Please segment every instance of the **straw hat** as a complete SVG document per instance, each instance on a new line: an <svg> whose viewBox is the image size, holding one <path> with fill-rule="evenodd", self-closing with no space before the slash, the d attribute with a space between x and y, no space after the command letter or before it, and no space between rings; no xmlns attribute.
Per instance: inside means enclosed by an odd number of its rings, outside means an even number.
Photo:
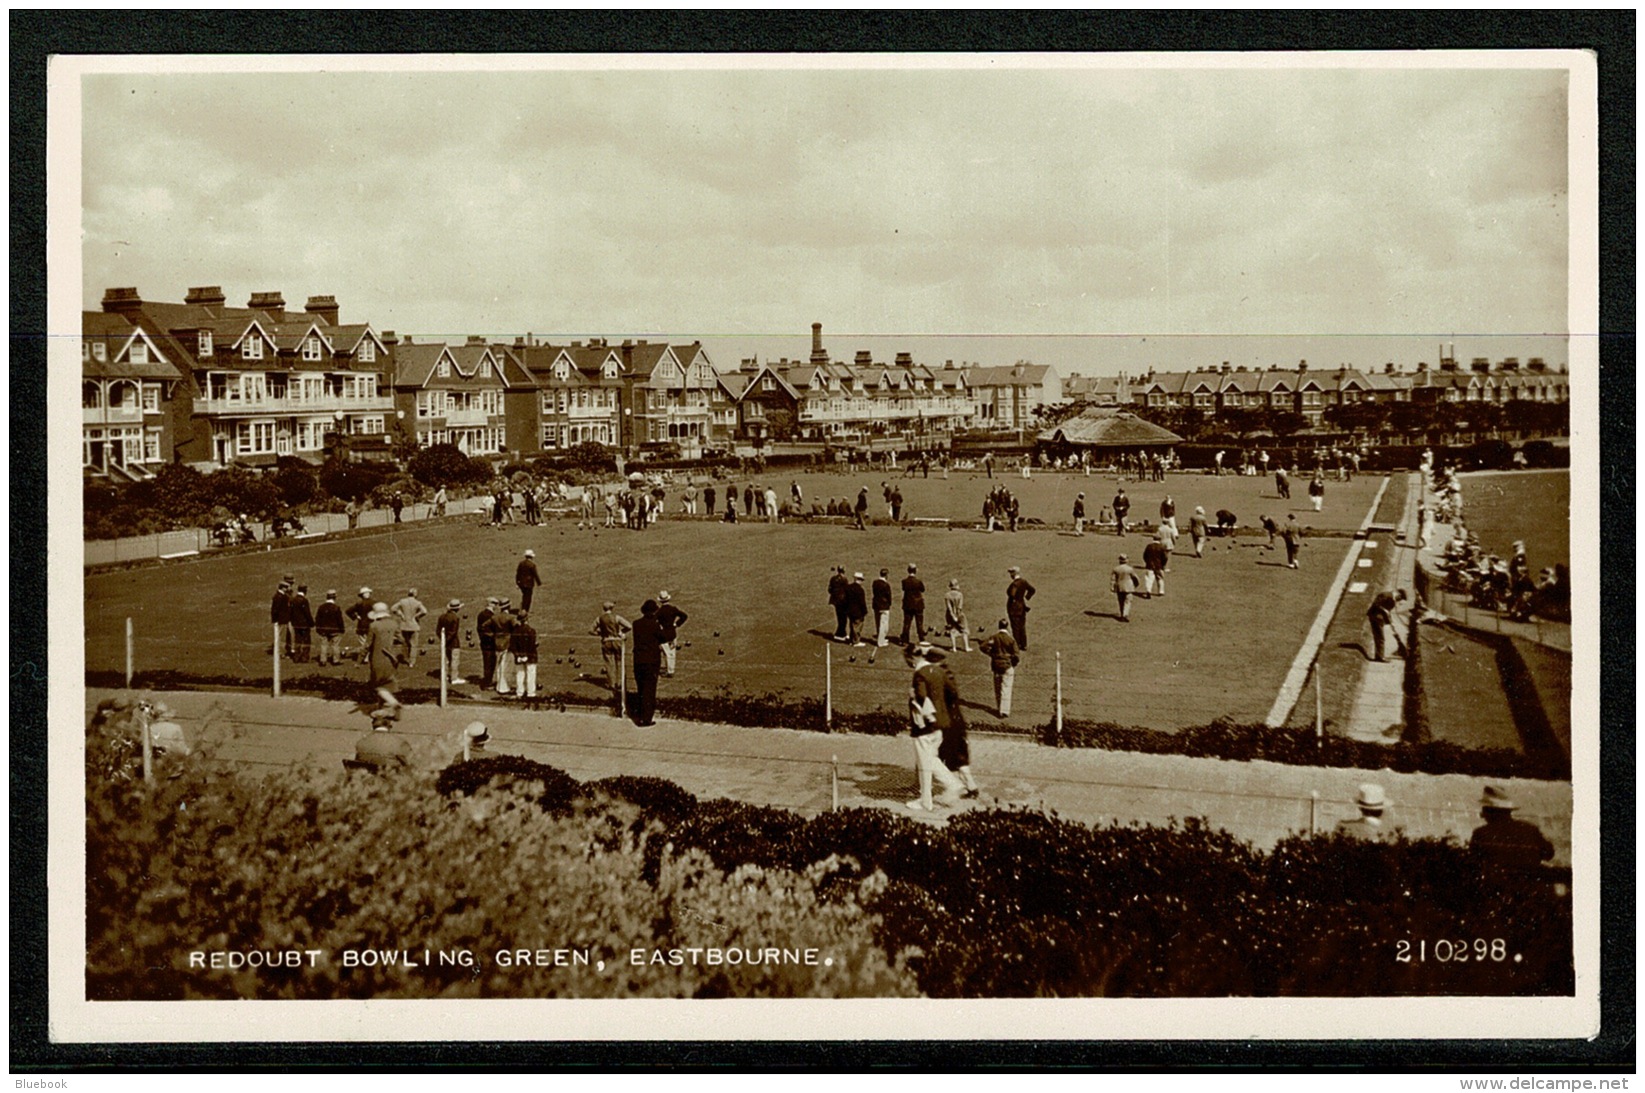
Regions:
<svg viewBox="0 0 1645 1093"><path fill-rule="evenodd" d="M1383 787L1374 783L1364 783L1359 786L1359 791L1355 803L1362 809L1369 809L1380 810L1388 806Z"/></svg>

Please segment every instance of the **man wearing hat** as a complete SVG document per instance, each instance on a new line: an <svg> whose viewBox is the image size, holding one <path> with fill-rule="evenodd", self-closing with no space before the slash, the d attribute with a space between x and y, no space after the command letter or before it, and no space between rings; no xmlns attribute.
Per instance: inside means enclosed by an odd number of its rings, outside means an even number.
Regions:
<svg viewBox="0 0 1645 1093"><path fill-rule="evenodd" d="M1164 575L1169 556L1169 550L1164 541L1167 534L1163 526L1153 539L1145 546L1143 554L1144 566L1144 592L1149 596L1165 594Z"/></svg>
<svg viewBox="0 0 1645 1093"><path fill-rule="evenodd" d="M290 624L293 640L293 661L304 664L309 661L311 653L311 638L314 622L312 611L306 593L306 585L299 584L289 600Z"/></svg>
<svg viewBox="0 0 1645 1093"><path fill-rule="evenodd" d="M1281 531L1281 536L1285 546L1288 568L1298 569L1297 555L1302 541L1302 534L1301 529L1296 520L1294 513L1289 513Z"/></svg>
<svg viewBox="0 0 1645 1093"><path fill-rule="evenodd" d="M417 590L411 587L405 596L398 600L390 609L397 622L404 650L403 656L405 667L410 668L415 667L417 644L421 620L428 614L427 609L417 597Z"/></svg>
<svg viewBox="0 0 1645 1093"><path fill-rule="evenodd" d="M1020 568L1012 565L1008 570L1011 579L1006 590L1007 603L1006 608L1012 634L1017 649L1024 652L1027 648L1026 625L1026 615L1030 609L1028 601L1032 598L1036 590L1021 574Z"/></svg>
<svg viewBox="0 0 1645 1093"><path fill-rule="evenodd" d="M399 627L387 604L379 601L370 608L366 656L369 673L369 684L375 691L385 709L397 715L400 704L394 693L397 688L396 671L398 660Z"/></svg>
<svg viewBox="0 0 1645 1093"><path fill-rule="evenodd" d="M497 653L495 679L497 695L506 695L514 690L516 671L515 660L511 654L513 629L515 625L515 612L509 599L502 598L491 623Z"/></svg>
<svg viewBox="0 0 1645 1093"><path fill-rule="evenodd" d="M887 646L889 639L890 616L893 592L888 573L888 568L882 567L877 578L871 584L871 608L875 619L876 633L875 644L879 649Z"/></svg>
<svg viewBox="0 0 1645 1093"><path fill-rule="evenodd" d="M529 625L529 613L522 610L516 614L510 631L509 648L510 658L513 662L516 680L516 698L536 697L536 682L538 658L537 632Z"/></svg>
<svg viewBox="0 0 1645 1093"><path fill-rule="evenodd" d="M957 578L951 578L944 600L944 627L951 644L951 651L971 652L964 606L964 598Z"/></svg>
<svg viewBox="0 0 1645 1093"><path fill-rule="evenodd" d="M1382 786L1372 783L1360 784L1356 801L1360 814L1357 818L1341 820L1335 828L1338 834L1366 840L1378 841L1391 837L1392 830L1384 824L1384 813L1389 806Z"/></svg>
<svg viewBox="0 0 1645 1093"><path fill-rule="evenodd" d="M835 613L836 625L833 637L836 641L848 641L848 620L845 607L846 597L846 589L850 582L845 575L844 566L834 566L827 584L828 601Z"/></svg>
<svg viewBox="0 0 1645 1093"><path fill-rule="evenodd" d="M1000 619L996 634L978 643L978 650L989 657L994 679L997 716L1003 720L1010 715L1015 666L1019 663L1018 648L1010 631L1010 622L1006 619Z"/></svg>
<svg viewBox="0 0 1645 1093"><path fill-rule="evenodd" d="M276 648L272 651L279 655L281 645L284 645L284 655L289 656L293 654L293 641L290 623L290 602L291 580L288 576L280 582L271 600L271 621L275 628L274 641Z"/></svg>
<svg viewBox="0 0 1645 1093"><path fill-rule="evenodd" d="M477 614L475 629L482 658L482 678L479 683L482 688L489 688L494 684L496 665L496 643L495 614L500 602L495 596L487 598L485 607Z"/></svg>
<svg viewBox="0 0 1645 1093"><path fill-rule="evenodd" d="M1138 586L1138 579L1134 568L1129 565L1125 554L1119 554L1115 568L1111 572L1111 590L1116 594L1118 605L1118 618L1123 622L1130 622L1130 601Z"/></svg>
<svg viewBox="0 0 1645 1093"><path fill-rule="evenodd" d="M354 620L357 644L356 655L363 661L367 658L369 645L368 633L371 621L370 615L373 605L373 590L369 587L363 587L359 590L356 602L350 606L345 613L348 618Z"/></svg>
<svg viewBox="0 0 1645 1093"><path fill-rule="evenodd" d="M532 603L534 589L542 583L536 562L534 549L526 549L517 567L515 583L522 597L521 610L528 613Z"/></svg>
<svg viewBox="0 0 1645 1093"><path fill-rule="evenodd" d="M633 672L636 683L636 699L632 716L636 727L649 727L654 724L657 687L662 661L661 629L657 620L658 603L648 598L642 605L640 618L633 625Z"/></svg>
<svg viewBox="0 0 1645 1093"><path fill-rule="evenodd" d="M459 670L461 646L459 636L461 624L461 618L458 612L464 606L461 600L455 598L448 601L447 609L437 619L435 629L441 653L445 657L449 683L454 685L463 683Z"/></svg>
<svg viewBox="0 0 1645 1093"><path fill-rule="evenodd" d="M854 647L867 644L862 638L862 624L868 613L867 591L863 583L864 575L860 572L855 572L845 591L845 611L848 627L848 640Z"/></svg>
<svg viewBox="0 0 1645 1093"><path fill-rule="evenodd" d="M1117 534L1124 537L1128 531L1128 515L1130 507L1130 501L1123 487L1118 489L1111 506Z"/></svg>
<svg viewBox="0 0 1645 1093"><path fill-rule="evenodd" d="M1086 516L1085 496L1084 492L1079 492L1074 503L1072 515L1076 536L1083 536Z"/></svg>
<svg viewBox="0 0 1645 1093"><path fill-rule="evenodd" d="M657 598L659 605L657 618L663 640L664 674L671 678L675 675L678 629L687 619L687 614L672 602L670 593L666 590L661 590Z"/></svg>
<svg viewBox="0 0 1645 1093"><path fill-rule="evenodd" d="M947 672L942 664L943 654L922 642L913 649L909 662L914 669L910 693L911 734L914 744L916 770L920 796L908 802L908 809L925 812L933 811L932 782L934 777L942 786L944 795L936 802L950 808L960 800L966 787L939 758L944 728L952 723L946 692Z"/></svg>
<svg viewBox="0 0 1645 1093"><path fill-rule="evenodd" d="M618 688L625 685L625 671L622 664L621 653L624 636L632 629L632 624L627 619L616 613L614 601L606 600L603 604L602 614L597 618L592 631L600 640L604 675L607 683L616 694Z"/></svg>
<svg viewBox="0 0 1645 1093"><path fill-rule="evenodd" d="M341 664L341 638L344 628L344 616L336 601L336 589L329 589L326 593L326 599L317 609L315 617L315 630L320 639L318 664L325 666L329 662L334 665Z"/></svg>
<svg viewBox="0 0 1645 1093"><path fill-rule="evenodd" d="M902 582L902 613L903 619L901 641L906 647L909 643L910 629L912 623L919 643L924 643L926 639L926 632L923 621L925 584L917 575L917 566L911 563L907 568L907 575Z"/></svg>
<svg viewBox="0 0 1645 1093"><path fill-rule="evenodd" d="M1486 786L1481 801L1481 813L1484 823L1471 834L1469 846L1491 861L1512 868L1526 870L1534 869L1553 856L1554 847L1534 824L1513 817L1517 805L1505 791L1495 786Z"/></svg>

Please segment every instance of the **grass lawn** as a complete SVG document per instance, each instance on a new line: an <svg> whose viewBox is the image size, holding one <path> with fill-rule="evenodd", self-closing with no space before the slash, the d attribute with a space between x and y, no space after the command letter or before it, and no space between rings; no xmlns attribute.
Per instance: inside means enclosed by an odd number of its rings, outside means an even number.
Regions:
<svg viewBox="0 0 1645 1093"><path fill-rule="evenodd" d="M1569 471L1561 470L1468 473L1462 476L1463 510L1467 527L1477 534L1484 550L1509 558L1513 541L1524 540L1533 572L1569 560L1570 496Z"/></svg>
<svg viewBox="0 0 1645 1093"><path fill-rule="evenodd" d="M1061 651L1066 715L1162 729L1205 723L1221 715L1252 722L1265 716L1348 544L1342 533L1359 525L1381 479L1365 477L1350 484L1330 484L1324 513L1298 510L1299 522L1336 533L1309 540L1293 573L1258 535L1211 542L1204 558L1195 559L1186 538L1179 542L1164 597L1135 601L1129 625L1116 620L1107 576L1122 549L1138 564L1147 537L1031 529L1016 533L875 526L864 532L830 524L774 525L666 519L648 531L578 530L573 520L494 531L475 524L412 525L381 535L87 576L85 584L87 670L119 670L123 664L123 619L135 619L137 668L268 677L268 599L283 573L307 584L315 604L333 587L345 605L362 584L390 603L414 585L433 616L453 597L463 599L466 630L487 595L515 595L513 569L524 549L534 547L544 579L531 614L541 639L540 690L602 692L596 683L576 680L579 671L599 672L598 650L588 630L606 597L632 618L641 600L666 587L688 615L677 678L662 681L662 695L730 689L743 694L821 695L832 612L825 597L829 566L839 564L872 577L883 565L897 584L911 561L927 583L927 626L941 625L942 595L951 576L962 582L973 640L1003 617L1007 565L1018 564L1038 590L1028 622L1030 649L1017 673L1012 726L1025 729L1051 717L1056 653ZM1181 475L1162 483L1127 483L1135 517L1156 517L1165 490L1175 494L1181 526L1194 505L1231 509L1250 525L1260 511L1283 515L1269 480ZM835 706L843 711L904 708L909 673L895 647L869 665L865 650L833 646ZM1024 516L1063 521L1076 491L1084 488L1092 515L1117 484L1108 476L1048 475L1005 480L1022 497ZM979 507L986 480L957 475L900 481L913 514L969 518ZM986 658L974 653L953 660L974 729L996 729ZM879 476L801 475L806 497L854 494L856 483L869 484L877 506ZM347 664L324 671L363 679L363 668ZM793 475L771 475L772 486L785 493ZM320 670L286 664L287 677ZM464 670L479 666L473 649Z"/></svg>

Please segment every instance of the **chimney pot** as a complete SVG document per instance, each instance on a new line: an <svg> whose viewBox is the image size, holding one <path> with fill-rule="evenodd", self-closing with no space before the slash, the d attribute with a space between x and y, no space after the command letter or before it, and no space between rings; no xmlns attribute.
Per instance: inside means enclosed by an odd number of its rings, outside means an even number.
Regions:
<svg viewBox="0 0 1645 1093"><path fill-rule="evenodd" d="M335 296L329 295L309 296L305 306L305 312L316 316L330 326L336 326L339 322L339 307Z"/></svg>
<svg viewBox="0 0 1645 1093"><path fill-rule="evenodd" d="M197 286L189 288L184 299L186 304L210 307L221 307L227 302L221 286Z"/></svg>
<svg viewBox="0 0 1645 1093"><path fill-rule="evenodd" d="M143 302L136 287L106 288L102 302L104 312L124 313L138 310L142 307Z"/></svg>
<svg viewBox="0 0 1645 1093"><path fill-rule="evenodd" d="M251 309L263 311L268 314L276 321L284 321L285 315L285 303L282 293L278 291L266 291L252 294L247 306Z"/></svg>

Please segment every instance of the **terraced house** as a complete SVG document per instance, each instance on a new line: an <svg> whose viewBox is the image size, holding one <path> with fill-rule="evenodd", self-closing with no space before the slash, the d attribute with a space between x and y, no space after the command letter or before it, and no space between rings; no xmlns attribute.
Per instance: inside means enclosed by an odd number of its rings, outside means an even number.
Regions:
<svg viewBox="0 0 1645 1093"><path fill-rule="evenodd" d="M531 437L509 437L507 399L512 394L535 399L536 383L512 355L490 346L484 338L473 336L464 344L416 343L409 337L397 346L393 392L397 419L419 447L451 443L470 456L490 457L525 448Z"/></svg>
<svg viewBox="0 0 1645 1093"><path fill-rule="evenodd" d="M387 388L393 358L386 341L364 323L342 325L334 296L311 296L302 312L288 313L281 292L255 292L244 308L229 307L220 287L191 287L182 303L144 301L135 288L109 288L102 301L103 314L124 320L145 335L142 355L156 353L182 375L171 389L169 418L172 428L171 458L208 469L233 463L269 465L284 455L320 462L326 449L355 437L379 440L394 407ZM161 457L166 453L164 424L159 435ZM158 392L163 404L167 393L162 380Z"/></svg>
<svg viewBox="0 0 1645 1093"><path fill-rule="evenodd" d="M717 378L711 361L699 342L680 347L643 339L637 341L625 340L619 348L624 386L621 445L628 451L662 450L677 447L682 457L697 458L710 443Z"/></svg>
<svg viewBox="0 0 1645 1093"><path fill-rule="evenodd" d="M171 461L177 432L174 415L179 404L178 389L187 385L187 379L154 339L122 315L85 311L82 316L82 406L83 468L89 476L114 480L136 480L151 476L155 467Z"/></svg>
<svg viewBox="0 0 1645 1093"><path fill-rule="evenodd" d="M620 432L620 406L624 384L621 354L609 346L577 343L566 346L544 344L527 337L510 349L534 384L534 449L521 446L521 450L552 452L591 442L611 447L619 443Z"/></svg>

